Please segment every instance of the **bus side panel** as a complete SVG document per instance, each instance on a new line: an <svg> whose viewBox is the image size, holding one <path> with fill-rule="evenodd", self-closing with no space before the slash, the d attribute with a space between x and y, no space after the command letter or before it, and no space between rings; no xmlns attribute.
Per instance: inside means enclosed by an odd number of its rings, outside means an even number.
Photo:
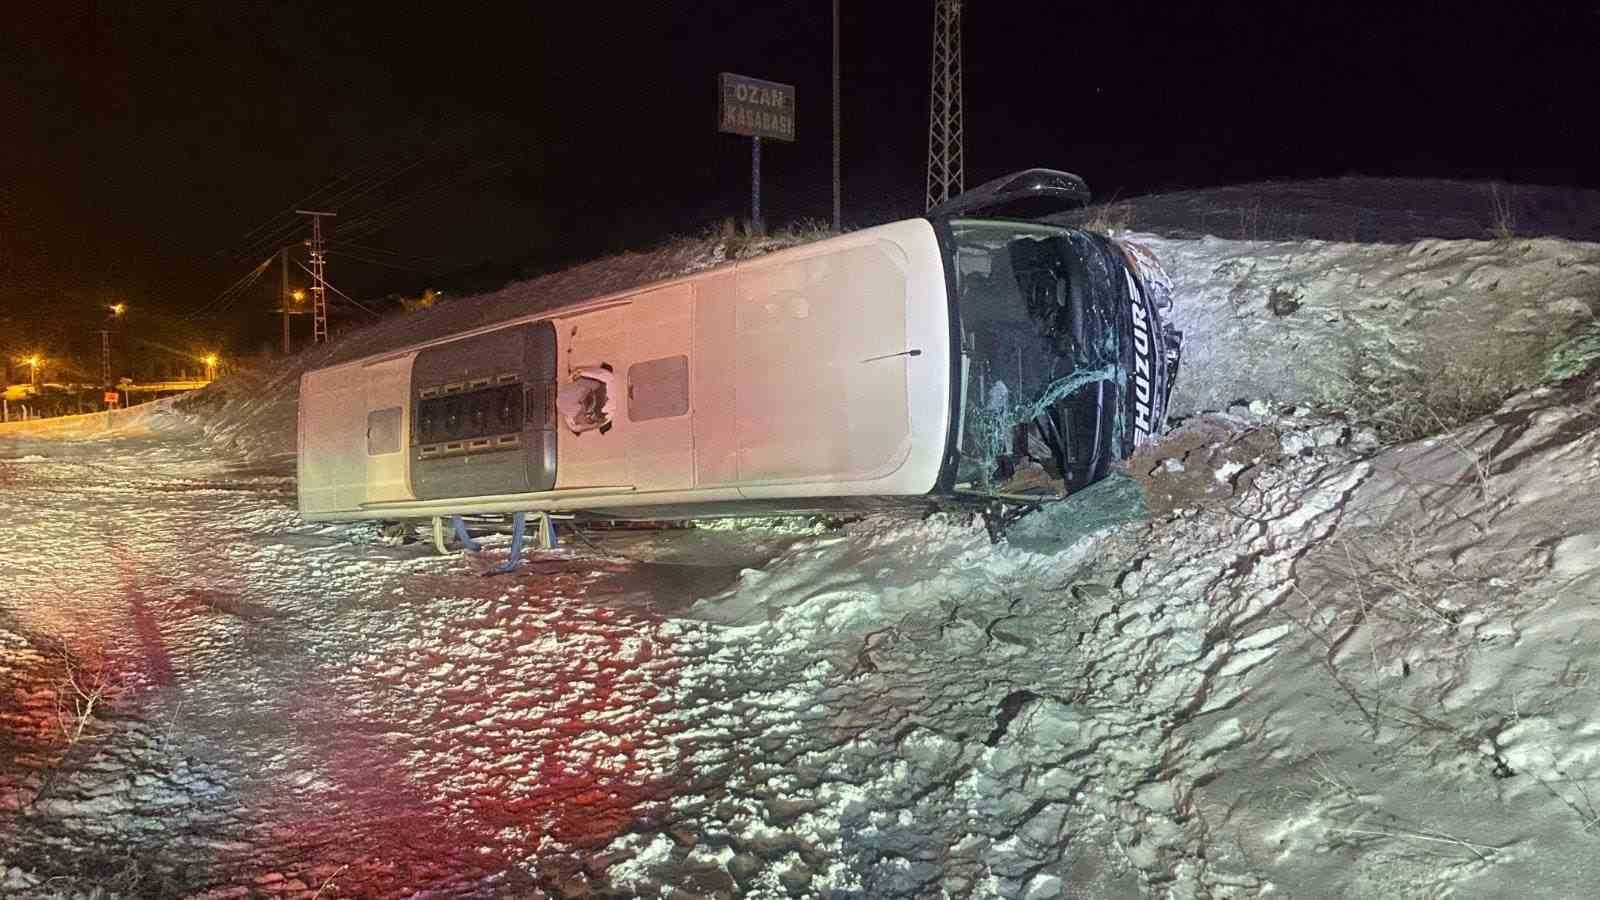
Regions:
<svg viewBox="0 0 1600 900"><path fill-rule="evenodd" d="M367 459L366 447L367 399L364 367L354 365L307 373L302 377L299 405L300 428L297 478L300 510L307 519L314 519L320 514L356 510L366 498Z"/></svg>
<svg viewBox="0 0 1600 900"><path fill-rule="evenodd" d="M695 287L692 363L693 428L696 481L697 486L736 485L739 479L735 400L737 386L734 374L736 363L735 316L738 299L734 270L725 270L697 280Z"/></svg>
<svg viewBox="0 0 1600 900"><path fill-rule="evenodd" d="M805 257L753 263L738 270L739 301L736 314L736 398L740 485L780 482L832 482L869 480L895 470L909 454L911 438L907 400L906 259L899 247L889 241L872 240L853 247L827 248Z"/></svg>
<svg viewBox="0 0 1600 900"><path fill-rule="evenodd" d="M843 409L824 408L819 421L849 460L803 480L742 483L741 495L753 499L925 494L935 488L951 428L951 322L944 262L933 228L926 220L910 220L859 232L827 244L852 239L891 249L874 256L854 254L840 260L846 287L840 297L839 347L825 350L832 376L852 381L841 390ZM815 391L807 379L816 374L803 368L792 370L786 387L793 392ZM898 381L904 392L884 390ZM769 259L778 260L796 252L788 250ZM891 315L898 315L898 322L884 322ZM864 421L874 415L888 421ZM746 264L753 268L767 260Z"/></svg>
<svg viewBox="0 0 1600 900"><path fill-rule="evenodd" d="M625 392L626 374L631 363L630 330L634 313L632 304L628 303L576 314L556 321L559 384L569 383L582 368L610 366L615 379L613 388ZM558 428L556 489L628 485L632 430L626 416L627 405L625 395L611 399L614 409L611 428L577 434L564 425Z"/></svg>

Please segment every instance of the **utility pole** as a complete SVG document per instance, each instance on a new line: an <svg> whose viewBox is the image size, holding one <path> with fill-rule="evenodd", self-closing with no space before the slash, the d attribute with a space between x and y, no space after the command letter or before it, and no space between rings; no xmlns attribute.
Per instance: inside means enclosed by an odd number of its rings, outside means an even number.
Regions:
<svg viewBox="0 0 1600 900"><path fill-rule="evenodd" d="M754 235L759 237L765 235L764 224L762 220L760 203L761 141L761 136L752 136L752 209L751 228Z"/></svg>
<svg viewBox="0 0 1600 900"><path fill-rule="evenodd" d="M963 192L962 80L961 71L961 0L935 0L927 190L927 209Z"/></svg>
<svg viewBox="0 0 1600 900"><path fill-rule="evenodd" d="M112 384L111 377L111 356L110 329L101 329L99 333L101 340L101 361L102 387L108 387Z"/></svg>
<svg viewBox="0 0 1600 900"><path fill-rule="evenodd" d="M832 122L833 128L832 172L833 178L833 206L832 210L833 230L837 233L842 232L841 165L840 47L840 0L833 0L832 8L833 44Z"/></svg>
<svg viewBox="0 0 1600 900"><path fill-rule="evenodd" d="M319 344L328 341L327 302L325 283L325 246L322 234L321 218L326 217L335 217L337 213L302 210L296 210L296 214L309 215L312 219L312 238L308 243L311 266L314 282L311 289L313 297L314 342Z"/></svg>
<svg viewBox="0 0 1600 900"><path fill-rule="evenodd" d="M291 351L290 304L291 299L288 284L288 261L287 256L288 246L280 249L281 276L280 283L280 300L282 315L282 351L285 356L289 355Z"/></svg>
<svg viewBox="0 0 1600 900"><path fill-rule="evenodd" d="M111 335L113 326L121 317L127 308L125 303L119 302L107 306L107 313L106 326L98 332L100 338L102 386L109 389L113 384L112 375Z"/></svg>

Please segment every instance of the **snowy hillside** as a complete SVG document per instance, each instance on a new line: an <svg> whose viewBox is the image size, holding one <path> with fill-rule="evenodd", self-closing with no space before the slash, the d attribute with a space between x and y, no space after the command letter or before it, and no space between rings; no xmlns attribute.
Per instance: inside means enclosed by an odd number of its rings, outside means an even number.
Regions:
<svg viewBox="0 0 1600 900"><path fill-rule="evenodd" d="M506 317L580 285L577 274L527 283L354 334L348 344L191 397L156 431L78 442L0 437L0 510L8 524L0 585L0 895L245 896L1255 897L1592 896L1600 865L1600 535L1600 245L1551 238L1370 244L1144 236L1175 276L1178 322L1188 336L1176 429L1117 476L1019 522L1000 544L966 516L720 522L684 531L575 533L511 577L479 577L507 553L503 535L482 556L434 556L421 544L386 544L373 526L309 526L295 516L291 457L299 368ZM659 277L713 258L704 245L595 266L590 275Z"/></svg>
<svg viewBox="0 0 1600 900"><path fill-rule="evenodd" d="M1242 242L1217 239L1175 240L1133 234L1156 251L1176 283L1175 319L1185 332L1185 368L1174 403L1177 413L1222 408L1239 398L1320 403L1337 410L1389 417L1404 410L1382 408L1419 396L1447 413L1474 402L1483 412L1512 391L1542 381L1547 357L1556 347L1594 322L1600 290L1600 245L1550 239L1419 241L1405 244L1375 245L1313 241Z"/></svg>
<svg viewBox="0 0 1600 900"><path fill-rule="evenodd" d="M1098 221L1120 228L1133 228L1170 237L1196 238L1208 235L1239 240L1317 240L1362 243L1406 243L1426 239L1480 239L1498 234L1600 242L1600 191L1551 186L1498 184L1455 180L1350 176L1340 178L1270 181L1185 190L1135 197L1096 197L1097 207L1061 217L1068 222Z"/></svg>

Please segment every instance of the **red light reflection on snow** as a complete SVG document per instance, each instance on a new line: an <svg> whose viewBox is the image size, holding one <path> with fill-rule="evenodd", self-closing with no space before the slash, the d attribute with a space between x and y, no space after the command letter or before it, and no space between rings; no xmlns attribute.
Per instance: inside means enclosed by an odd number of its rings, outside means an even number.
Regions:
<svg viewBox="0 0 1600 900"><path fill-rule="evenodd" d="M317 783L294 798L267 798L275 823L297 815L307 827L271 834L274 840L308 841L315 833L339 832L339 847L314 852L321 872L335 861L349 867L336 879L341 891L363 895L398 894L528 870L536 881L561 880L582 868L584 858L632 828L647 804L666 796L674 783L672 749L656 718L657 702L676 682L669 642L656 623L585 602L529 597L511 602L468 601L468 614L437 621L416 647L392 646L368 661L341 687L328 686L290 713L305 741L318 745L310 760Z"/></svg>

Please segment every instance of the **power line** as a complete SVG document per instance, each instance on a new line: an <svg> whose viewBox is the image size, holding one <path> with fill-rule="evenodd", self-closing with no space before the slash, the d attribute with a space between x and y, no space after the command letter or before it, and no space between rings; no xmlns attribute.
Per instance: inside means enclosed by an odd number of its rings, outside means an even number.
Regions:
<svg viewBox="0 0 1600 900"><path fill-rule="evenodd" d="M371 315L378 318L382 318L382 314L375 311L346 294L321 278L317 273L296 261L296 264L327 288L345 300Z"/></svg>
<svg viewBox="0 0 1600 900"><path fill-rule="evenodd" d="M425 154L414 158L372 163L364 168L358 167L348 174L337 176L296 203L270 217L246 235L246 246L237 256L252 256L266 248L287 242L304 223L295 216L295 210L302 208L311 200L316 199L321 207L343 206L395 180L428 160ZM250 238L258 233L260 237Z"/></svg>
<svg viewBox="0 0 1600 900"><path fill-rule="evenodd" d="M509 165L503 160L496 160L459 172L452 172L410 193L398 197L341 222L337 230L339 237L356 237L376 234L407 213L417 214L419 203L422 210L436 208L441 200L451 192L488 178Z"/></svg>
<svg viewBox="0 0 1600 900"><path fill-rule="evenodd" d="M289 242L302 224L293 211L315 204L317 208L344 210L350 220L362 212L355 207L365 204L357 202L383 189L420 168L445 162L454 154L470 153L449 166L444 175L445 179L461 170L461 160L478 160L482 155L474 147L481 143L482 123L480 118L453 121L449 130L430 132L424 140L366 163L358 164L313 190L295 203L269 216L243 235L241 249L222 252L222 256L235 260L251 257ZM419 187L400 192L400 199L427 191L441 178L425 178ZM383 208L393 197L375 204L371 209Z"/></svg>
<svg viewBox="0 0 1600 900"><path fill-rule="evenodd" d="M330 248L327 254L334 256L391 269L427 275L437 275L435 271L367 257L342 249Z"/></svg>
<svg viewBox="0 0 1600 900"><path fill-rule="evenodd" d="M372 265L434 277L440 277L450 270L459 266L428 262L424 259L408 257L402 254L358 252L350 250L347 245L337 244L329 246L329 255Z"/></svg>
<svg viewBox="0 0 1600 900"><path fill-rule="evenodd" d="M255 282L271 263L273 257L269 256L253 269L242 276L214 299L185 315L183 319L187 320L195 317L231 297L236 297Z"/></svg>
<svg viewBox="0 0 1600 900"><path fill-rule="evenodd" d="M335 244L336 249L348 249L379 256L385 256L448 268L457 265L458 261L445 257L437 257L405 253L384 248L354 243L340 238Z"/></svg>

